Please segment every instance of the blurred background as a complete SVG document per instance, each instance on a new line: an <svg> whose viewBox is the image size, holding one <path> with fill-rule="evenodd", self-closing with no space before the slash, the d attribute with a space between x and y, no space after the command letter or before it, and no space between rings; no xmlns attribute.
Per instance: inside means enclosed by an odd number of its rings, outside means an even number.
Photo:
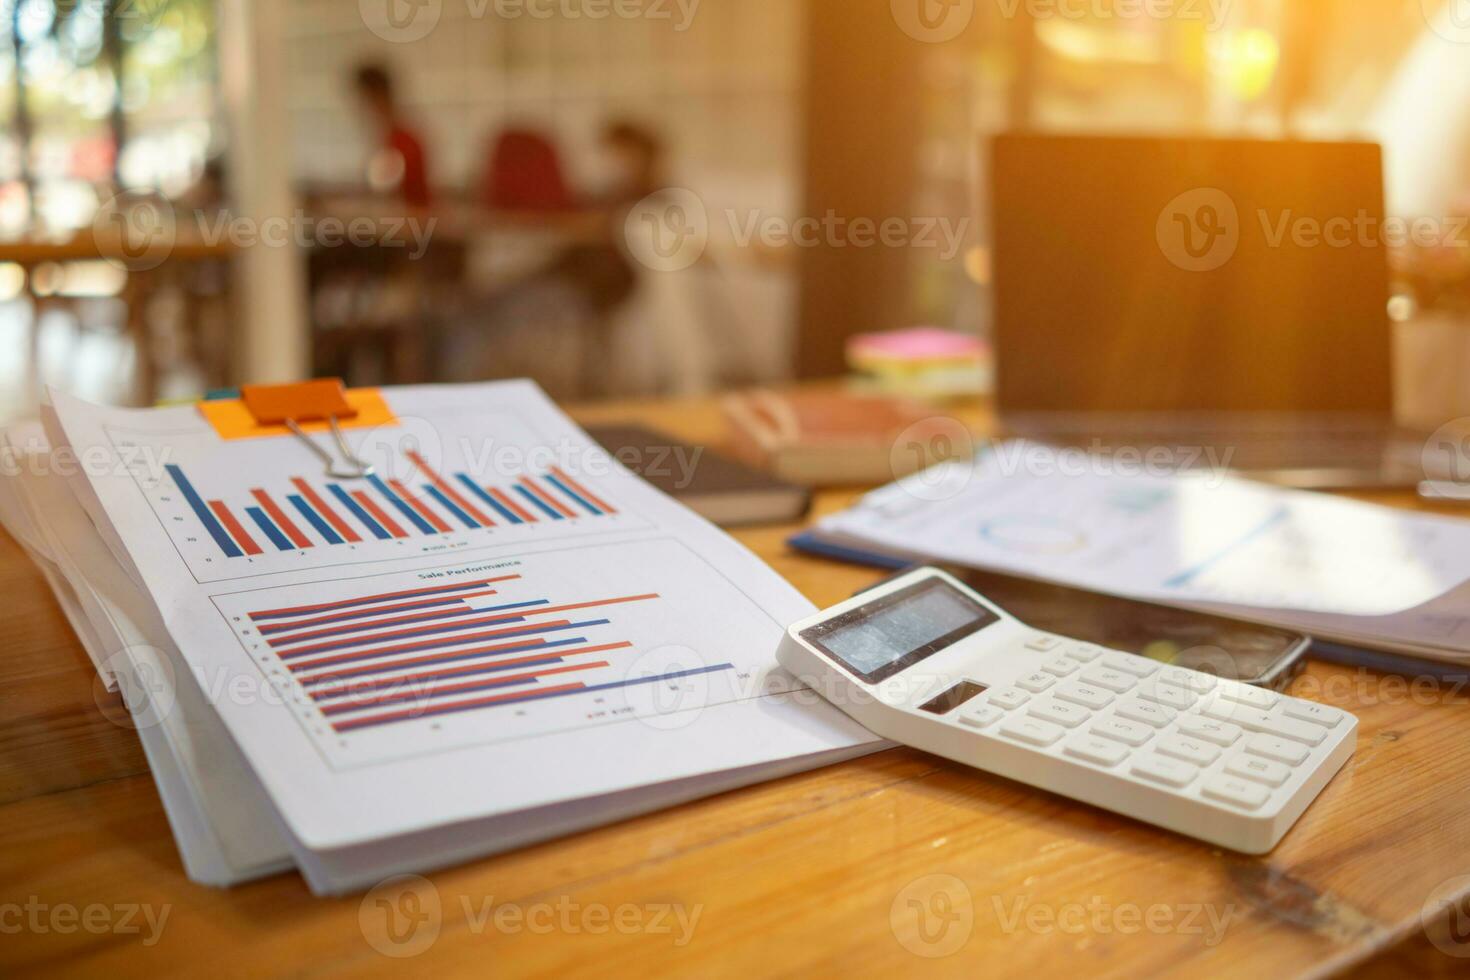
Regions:
<svg viewBox="0 0 1470 980"><path fill-rule="evenodd" d="M0 0L0 418L30 413L44 383L119 404L185 398L238 382L339 374L355 385L531 376L563 400L701 392L849 372L852 336L928 325L968 338L981 388L990 316L984 135L1004 131L1236 134L1267 138L1369 138L1385 146L1390 213L1444 217L1470 212L1470 4L1454 0L1185 0L1160 7L1135 0L264 0ZM1397 255L1395 315L1404 330L1459 330L1470 317L1470 254L1441 245ZM864 240L891 218L893 239Z"/></svg>

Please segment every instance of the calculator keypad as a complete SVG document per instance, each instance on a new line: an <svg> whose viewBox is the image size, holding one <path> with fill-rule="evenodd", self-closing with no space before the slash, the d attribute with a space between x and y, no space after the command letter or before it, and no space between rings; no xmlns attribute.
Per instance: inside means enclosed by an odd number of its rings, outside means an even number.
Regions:
<svg viewBox="0 0 1470 980"><path fill-rule="evenodd" d="M958 717L961 723L1037 749L1053 749L1072 763L1113 771L1121 778L1199 797L1241 812L1257 812L1311 760L1314 750L1347 716L1337 709L1096 646L1063 640L1047 645L1034 638L1026 643L1035 669L1007 688L994 689Z"/></svg>

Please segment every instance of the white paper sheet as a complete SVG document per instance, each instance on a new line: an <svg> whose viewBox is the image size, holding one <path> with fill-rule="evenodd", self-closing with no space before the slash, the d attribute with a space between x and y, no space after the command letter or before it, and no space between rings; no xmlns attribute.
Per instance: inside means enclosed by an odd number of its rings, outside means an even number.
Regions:
<svg viewBox="0 0 1470 980"><path fill-rule="evenodd" d="M874 492L854 508L822 521L818 533L829 540L1017 573L1101 591L1164 602L1239 606L1360 617L1391 615L1428 603L1470 579L1470 522L1383 508L1319 494L1285 490L1227 477L1120 475L1082 466L1064 469L1054 449L1014 441L995 448L973 463L949 464Z"/></svg>

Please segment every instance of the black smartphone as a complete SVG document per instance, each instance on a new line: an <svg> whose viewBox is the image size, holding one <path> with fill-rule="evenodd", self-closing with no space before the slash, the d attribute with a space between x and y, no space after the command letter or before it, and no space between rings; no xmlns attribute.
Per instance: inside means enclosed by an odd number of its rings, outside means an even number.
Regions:
<svg viewBox="0 0 1470 980"><path fill-rule="evenodd" d="M1020 577L962 567L938 565L1018 619L1035 628L1217 676L1277 690L1285 690L1304 665L1304 657L1312 642L1305 634L1199 612L1178 609Z"/></svg>

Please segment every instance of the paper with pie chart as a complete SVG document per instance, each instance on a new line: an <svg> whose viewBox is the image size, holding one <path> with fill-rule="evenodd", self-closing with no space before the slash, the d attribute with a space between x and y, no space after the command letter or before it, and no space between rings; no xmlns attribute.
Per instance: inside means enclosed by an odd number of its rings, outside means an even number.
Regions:
<svg viewBox="0 0 1470 980"><path fill-rule="evenodd" d="M1470 578L1470 524L1433 516L1391 511L1344 499L1271 487L1222 474L1165 475L1127 472L1104 460L1089 462L1082 456L1018 441L997 445L973 462L946 464L873 493L854 508L823 520L817 534L832 544L997 569L1102 591L1161 601L1358 616L1388 616L1430 602Z"/></svg>

